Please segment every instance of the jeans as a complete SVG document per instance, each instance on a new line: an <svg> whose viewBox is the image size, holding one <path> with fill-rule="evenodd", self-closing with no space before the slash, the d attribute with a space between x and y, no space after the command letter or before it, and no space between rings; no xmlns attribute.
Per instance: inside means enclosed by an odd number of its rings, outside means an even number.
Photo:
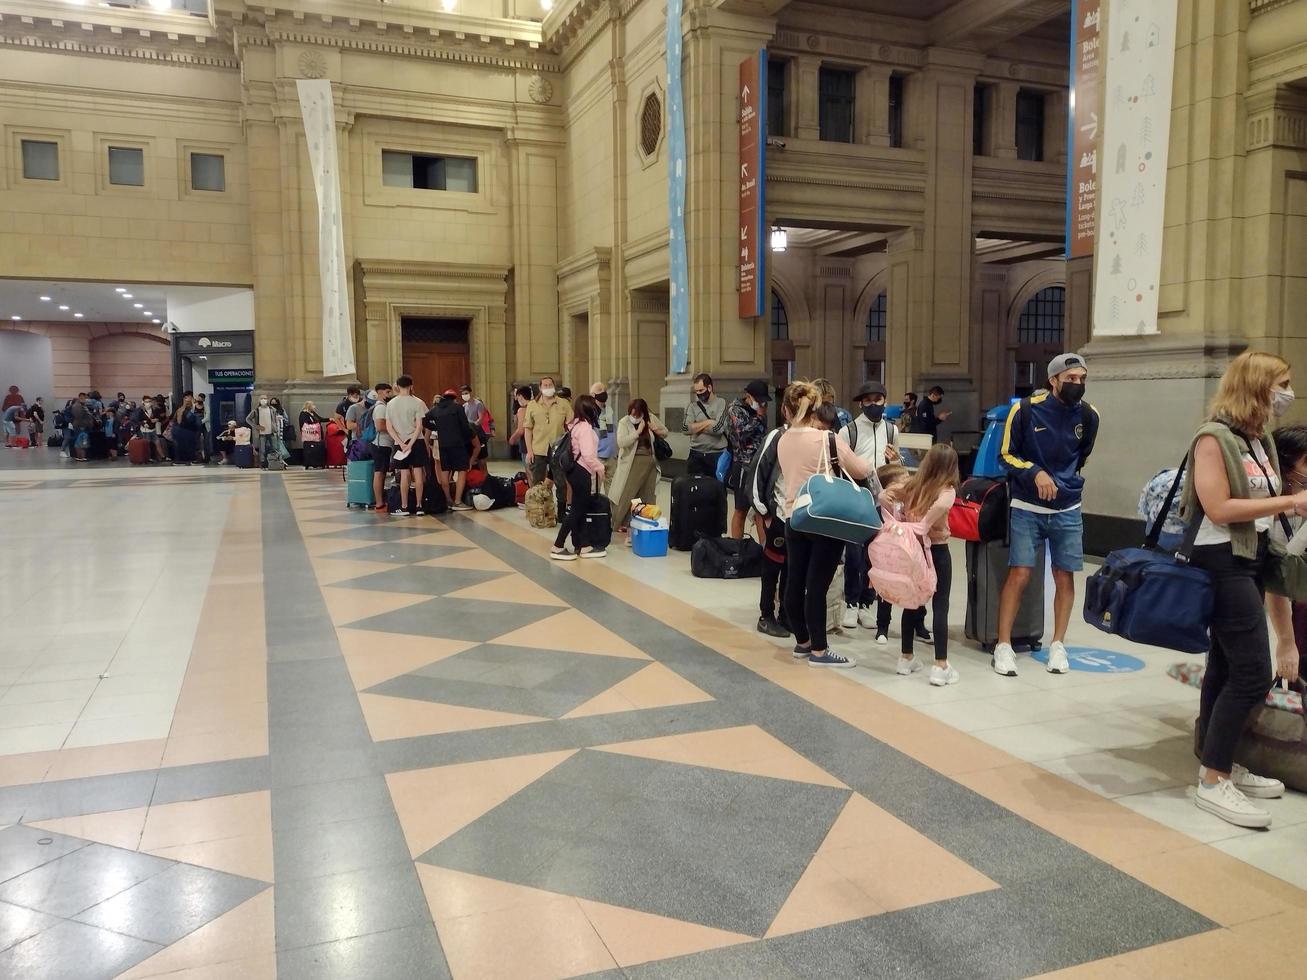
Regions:
<svg viewBox="0 0 1307 980"><path fill-rule="evenodd" d="M1214 607L1211 631L1212 643L1201 690L1198 726L1202 765L1219 773L1232 770L1236 749L1251 710L1263 701L1274 680L1262 581L1263 560L1236 559L1229 544L1196 547L1192 553L1191 564L1210 573L1214 588ZM1266 535L1260 536L1263 554L1266 546Z"/></svg>
<svg viewBox="0 0 1307 980"><path fill-rule="evenodd" d="M688 454L686 470L686 474L690 476L707 476L716 477L717 467L722 451L712 451L708 452L691 449Z"/></svg>
<svg viewBox="0 0 1307 980"><path fill-rule="evenodd" d="M1083 569L1083 514L1080 508L1049 514L1042 514L1014 507L1010 511L1009 537L1010 541L1009 566L1033 568L1036 564L1037 555L1044 542L1048 542L1053 567L1062 571L1077 572Z"/></svg>
<svg viewBox="0 0 1307 980"><path fill-rule="evenodd" d="M589 543L583 540L584 521L596 490L596 477L578 463L566 477L572 491L572 501L560 526L554 542L554 548L562 548L569 533L572 538L573 545L578 551Z"/></svg>
<svg viewBox="0 0 1307 980"><path fill-rule="evenodd" d="M838 540L807 534L788 526L786 531L788 579L785 591L785 607L790 626L800 646L810 642L814 652L827 650L826 623L826 597L843 552L844 543Z"/></svg>
<svg viewBox="0 0 1307 980"><path fill-rule="evenodd" d="M948 649L948 619L951 582L951 556L947 544L931 544L931 554L937 576L937 588L931 602L933 617L933 639L936 661L947 661ZM924 606L914 610L905 610L902 623L901 652L905 655L912 655L914 636L917 628L925 622L926 610Z"/></svg>
<svg viewBox="0 0 1307 980"><path fill-rule="evenodd" d="M869 562L867 549L865 545L848 544L845 549L844 568L844 591L846 603L857 606L870 604L875 598L875 594L868 581Z"/></svg>
<svg viewBox="0 0 1307 980"><path fill-rule="evenodd" d="M275 452L276 442L276 436L269 434L261 434L257 436L258 444L258 451L261 457L261 465L266 467L268 459L271 453Z"/></svg>

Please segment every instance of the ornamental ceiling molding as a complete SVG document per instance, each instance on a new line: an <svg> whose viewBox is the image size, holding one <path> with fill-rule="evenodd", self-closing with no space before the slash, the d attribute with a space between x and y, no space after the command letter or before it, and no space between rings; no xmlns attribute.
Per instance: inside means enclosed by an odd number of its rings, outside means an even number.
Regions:
<svg viewBox="0 0 1307 980"><path fill-rule="evenodd" d="M924 194L923 184L895 183L884 181L850 179L846 176L822 177L800 174L778 174L770 171L767 178L769 183L784 183L802 185L847 188L854 188L864 190L893 192L916 195Z"/></svg>
<svg viewBox="0 0 1307 980"><path fill-rule="evenodd" d="M547 18L542 27L542 43L551 51L561 54L567 49L575 47L575 42L583 38L588 41L596 29L594 21L604 22L608 18L596 18L595 14L601 10L607 9L611 10L609 0L578 0L572 6L556 18Z"/></svg>
<svg viewBox="0 0 1307 980"><path fill-rule="evenodd" d="M227 70L239 70L240 63L227 41L213 39L208 36L60 19L0 14L0 45L61 53L182 65Z"/></svg>
<svg viewBox="0 0 1307 980"><path fill-rule="evenodd" d="M835 55L862 64L880 62L907 68L920 68L924 63L924 49L893 43L877 43L864 39L841 37L787 28L781 28L776 31L773 47L798 54L823 55Z"/></svg>

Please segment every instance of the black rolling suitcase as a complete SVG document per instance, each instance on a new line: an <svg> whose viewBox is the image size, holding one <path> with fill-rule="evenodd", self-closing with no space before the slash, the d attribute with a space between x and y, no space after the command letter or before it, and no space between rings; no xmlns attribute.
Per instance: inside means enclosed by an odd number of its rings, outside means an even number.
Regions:
<svg viewBox="0 0 1307 980"><path fill-rule="evenodd" d="M713 476L682 476L673 481L669 533L669 547L681 551L690 551L699 537L719 538L726 534L727 500L725 486Z"/></svg>
<svg viewBox="0 0 1307 980"><path fill-rule="evenodd" d="M998 638L998 610L1000 594L1007 575L1009 548L1003 540L983 543L966 542L967 594L965 633L967 638L978 641L985 652L992 652ZM1035 651L1041 649L1044 630L1046 551L1041 551L1019 608L1013 629L1013 647L1017 650Z"/></svg>
<svg viewBox="0 0 1307 980"><path fill-rule="evenodd" d="M583 530L580 537L583 543L598 550L604 550L610 545L612 536L611 505L609 498L602 494L594 494L583 520Z"/></svg>
<svg viewBox="0 0 1307 980"><path fill-rule="evenodd" d="M326 468L326 457L325 444L321 442L309 442L303 444L302 451L303 466L307 469L313 468L322 469Z"/></svg>

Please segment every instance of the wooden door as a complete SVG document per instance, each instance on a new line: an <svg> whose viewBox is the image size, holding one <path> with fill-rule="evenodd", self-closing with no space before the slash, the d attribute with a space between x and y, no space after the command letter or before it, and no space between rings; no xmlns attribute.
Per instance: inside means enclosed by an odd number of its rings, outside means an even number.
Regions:
<svg viewBox="0 0 1307 980"><path fill-rule="evenodd" d="M430 405L447 389L458 389L462 384L470 383L469 356L466 345L415 342L404 345L404 371L414 379L414 393Z"/></svg>

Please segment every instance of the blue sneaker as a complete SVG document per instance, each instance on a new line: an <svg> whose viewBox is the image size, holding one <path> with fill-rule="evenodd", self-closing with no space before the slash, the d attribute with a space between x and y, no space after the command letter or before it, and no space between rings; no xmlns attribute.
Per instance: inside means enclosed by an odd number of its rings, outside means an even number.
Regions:
<svg viewBox="0 0 1307 980"><path fill-rule="evenodd" d="M808 660L809 667L821 667L852 668L857 666L856 662L828 650L820 655L809 655Z"/></svg>
<svg viewBox="0 0 1307 980"><path fill-rule="evenodd" d="M809 658L810 654L810 648L806 648L800 645L796 645L793 650L792 656L797 660L804 660Z"/></svg>

